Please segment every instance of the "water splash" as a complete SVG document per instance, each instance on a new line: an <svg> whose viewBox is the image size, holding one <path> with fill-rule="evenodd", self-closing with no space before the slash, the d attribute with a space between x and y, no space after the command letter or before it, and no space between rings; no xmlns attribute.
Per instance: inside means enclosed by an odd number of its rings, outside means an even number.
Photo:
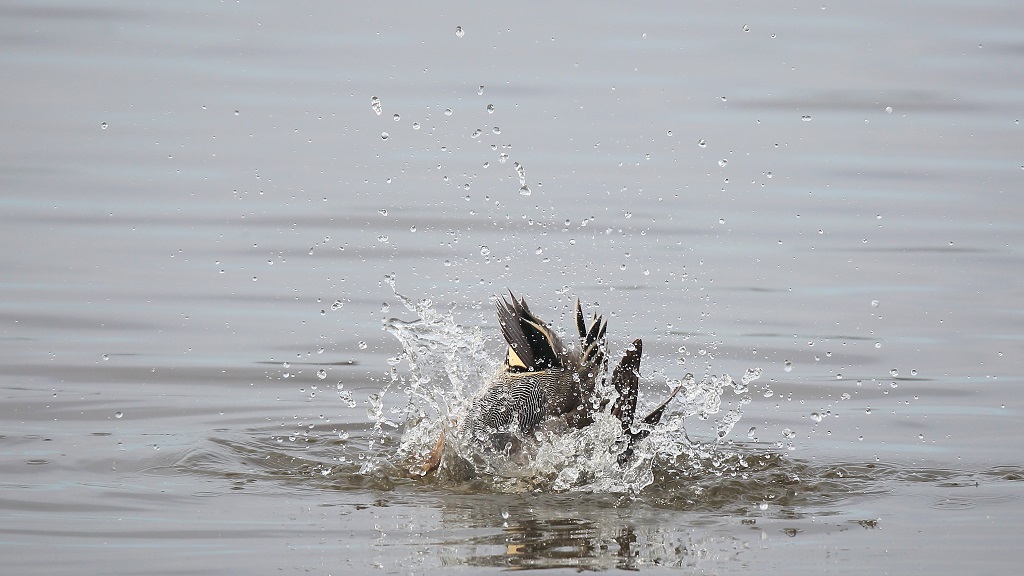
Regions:
<svg viewBox="0 0 1024 576"><path fill-rule="evenodd" d="M597 413L594 423L580 430L544 425L528 437L520 438L526 447L521 454L481 454L467 438L462 438L460 428L474 396L500 365L488 348L498 348L479 327L459 326L452 315L435 310L430 300L413 300L397 292L393 275L385 278L405 308L418 317L414 320L385 319L383 328L399 340L404 351L393 360L389 379L379 394L372 396L369 414L377 442L391 429L402 429L397 449L386 463L416 476L443 433L447 451L452 450L473 470L473 483L479 490L504 492L545 491L573 491L635 495L654 483L661 467L691 471L733 467L738 460L722 444L743 415L739 407L722 412L722 394L728 389L743 395L740 404L749 403L748 385L760 376L760 369L748 369L739 384L727 375L707 376L699 380L689 373L681 380L666 379L667 390L684 386L658 425L651 427L649 436L634 445L634 455L623 467L617 459L629 444L618 419L606 413ZM694 416L710 424L709 441L690 440L683 421ZM616 397L610 383L598 381L597 394L604 399ZM467 479L451 473L434 481L460 484ZM405 404L387 413L383 406L387 397L390 405ZM638 406L637 414L647 414L655 406ZM409 368L406 374L397 369L404 361Z"/></svg>

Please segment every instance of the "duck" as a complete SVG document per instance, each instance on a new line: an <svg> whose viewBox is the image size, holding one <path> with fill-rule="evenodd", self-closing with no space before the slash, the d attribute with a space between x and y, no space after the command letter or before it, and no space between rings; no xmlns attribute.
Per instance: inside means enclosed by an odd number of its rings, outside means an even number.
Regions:
<svg viewBox="0 0 1024 576"><path fill-rule="evenodd" d="M620 466L625 466L633 456L636 444L648 436L682 386L676 387L664 401L644 417L636 420L640 368L643 346L642 339L635 339L626 349L620 360L609 375L607 361L607 322L596 313L587 321L577 297L574 315L578 346L567 346L553 329L530 310L525 298L518 298L509 290L508 297L495 298L497 318L506 346L503 362L473 398L463 422L454 426L454 434L443 431L424 462L410 471L415 476L425 476L446 468L456 476L465 478L473 476L473 466L448 445L459 440L481 454L523 455L524 442L540 430L578 430L593 425L597 412L607 412L619 420L626 440L626 448L616 457ZM613 397L599 397L598 390L605 390L608 377L615 392Z"/></svg>

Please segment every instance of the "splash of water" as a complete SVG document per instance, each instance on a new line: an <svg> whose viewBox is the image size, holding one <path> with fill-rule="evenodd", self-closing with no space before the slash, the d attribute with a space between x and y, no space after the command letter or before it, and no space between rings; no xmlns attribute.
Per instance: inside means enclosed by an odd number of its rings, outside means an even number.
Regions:
<svg viewBox="0 0 1024 576"><path fill-rule="evenodd" d="M453 449L474 467L476 479L484 481L484 489L505 492L536 490L636 494L655 482L656 468L663 463L693 462L693 467L707 468L710 463L727 461L719 447L743 415L738 407L722 413L722 393L731 388L736 394L746 394L748 385L760 376L760 369L749 369L738 384L730 376L707 376L699 380L689 373L681 380L665 379L669 389L684 386L659 424L651 428L650 435L634 446L634 455L623 467L616 459L628 444L618 419L606 413L598 413L593 424L582 429L551 429L542 427L530 437L528 455L478 454L467 439L460 437L459 426L471 406L473 397L500 365L487 351L488 339L480 328L459 326L452 315L435 310L430 300L415 301L396 292L393 276L385 277L403 306L418 317L410 322L392 318L384 321L384 329L398 339L404 351L392 360L390 379L371 404L369 415L377 438L387 434L386 428L401 427L401 436L392 463L414 474L445 434L446 449ZM712 423L712 441L690 440L682 423L691 416ZM396 402L405 406L391 411L394 419L385 414L383 403L387 396L404 395ZM598 382L597 393L603 398L614 398L615 393L609 382ZM647 414L654 406L638 406L637 414ZM408 364L407 374L397 370L402 361ZM749 395L744 395L740 404L749 403Z"/></svg>

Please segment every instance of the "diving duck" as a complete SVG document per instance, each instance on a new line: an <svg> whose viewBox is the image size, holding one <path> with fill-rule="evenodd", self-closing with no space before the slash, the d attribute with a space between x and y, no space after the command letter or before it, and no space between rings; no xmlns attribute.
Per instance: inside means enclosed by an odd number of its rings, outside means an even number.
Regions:
<svg viewBox="0 0 1024 576"><path fill-rule="evenodd" d="M509 291L510 301L502 297L496 300L497 316L507 349L503 363L473 400L466 418L456 429L456 435L479 452L512 455L521 452L524 439L531 437L537 429L563 427L581 429L593 423L595 412L607 410L620 421L628 444L618 456L619 465L625 465L632 456L635 444L650 434L651 427L659 422L668 404L682 387L677 387L664 402L640 420L642 426L634 427L643 341L635 339L610 375L612 386L618 395L614 399L597 397L597 382L607 379L606 344L607 322L595 313L588 324L578 298L575 305L575 320L580 349L567 346L547 324L530 311L525 299L518 299ZM471 475L471 465L446 447L446 435L444 431L426 461L413 473L422 476L444 467L461 469L457 476Z"/></svg>

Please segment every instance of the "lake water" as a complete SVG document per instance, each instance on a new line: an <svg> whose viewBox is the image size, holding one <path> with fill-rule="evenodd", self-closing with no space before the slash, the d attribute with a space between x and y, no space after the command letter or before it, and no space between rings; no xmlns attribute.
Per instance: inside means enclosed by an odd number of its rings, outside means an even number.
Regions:
<svg viewBox="0 0 1024 576"><path fill-rule="evenodd" d="M0 122L0 512L0 566L10 574L421 573L539 568L578 570L684 569L690 572L1008 574L1020 570L1024 527L1024 201L1024 4L994 1L957 2L558 4L144 2L8 3L0 9ZM719 382L720 410L683 418L687 438L710 448L706 460L663 457L639 492L543 482L527 489L406 479L399 456L403 422L412 367L384 322L417 320L395 291L440 320L423 336L448 346L477 341L496 363L503 351L491 302L507 289L527 298L535 312L567 332L574 295L607 317L613 356L636 337L645 342L642 404L652 404L688 372L699 382ZM717 425L730 412L742 418L716 446ZM731 387L749 368L762 371L746 390Z"/></svg>

